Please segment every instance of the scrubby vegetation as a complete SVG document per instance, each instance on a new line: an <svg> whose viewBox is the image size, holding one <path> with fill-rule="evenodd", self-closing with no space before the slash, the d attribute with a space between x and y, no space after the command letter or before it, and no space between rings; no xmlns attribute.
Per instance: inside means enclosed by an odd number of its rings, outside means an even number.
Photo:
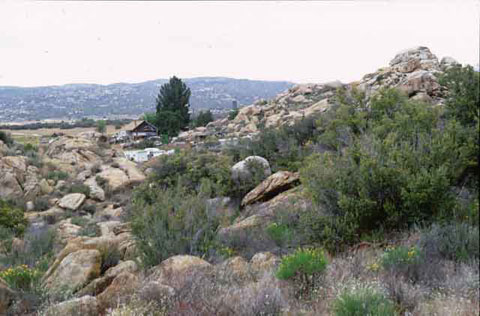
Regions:
<svg viewBox="0 0 480 316"><path fill-rule="evenodd" d="M279 210L259 232L251 230L251 239L263 240L262 232L274 243L279 254L285 254L278 268L277 277L285 280L294 279L305 299L322 292L331 280L327 277L316 291L313 282L321 275L328 272L326 256L327 251L335 256L332 263L334 267L356 245L371 245L377 252L363 263L353 263L351 280L358 280L360 274L374 276L384 282L385 288L379 289L368 286L345 287L325 310L337 315L394 315L426 309L420 303L421 297L442 287L453 288L449 277L462 277L459 272L451 272L450 263L472 272L478 279L478 271L474 269L479 257L478 228L478 89L478 75L469 68L455 67L441 78L448 90L445 106L435 106L410 99L400 91L393 89L381 89L370 99L354 87L338 90L334 107L320 116L304 118L289 126L264 129L254 138L241 140L219 154L202 151L185 151L158 159L148 183L137 189L131 210L133 232L139 242L143 262L148 266L156 265L164 259L175 254L192 254L214 261L227 252L229 257L238 251L233 240L226 243L217 239L218 230L233 219L211 218L206 211L206 199L220 196L241 197L245 194L231 179L231 168L234 163L252 155L262 156L269 161L273 172L280 170L300 171L302 187L313 204L301 212L290 211L288 216ZM313 245L327 250L307 250L301 247ZM397 239L413 235L417 238L400 243Z"/></svg>
<svg viewBox="0 0 480 316"><path fill-rule="evenodd" d="M358 316L362 315L381 316L392 316L397 315L394 304L383 295L374 289L367 286L345 291L334 303L334 315L339 316Z"/></svg>
<svg viewBox="0 0 480 316"><path fill-rule="evenodd" d="M205 200L208 195L204 188L209 190L210 184L205 184L197 194L190 192L180 185L169 189L159 190L142 187L136 192L133 202L132 225L133 231L139 242L139 247L143 256L143 261L148 267L158 264L165 259L175 254L207 255L213 245L213 239L218 223L215 219L208 218L205 208Z"/></svg>
<svg viewBox="0 0 480 316"><path fill-rule="evenodd" d="M22 236L25 230L27 225L27 221L24 216L23 211L0 199L0 229L5 230L11 231L15 236Z"/></svg>
<svg viewBox="0 0 480 316"><path fill-rule="evenodd" d="M278 278L283 280L290 279L295 279L300 285L302 294L309 294L314 287L316 278L325 271L327 264L327 260L323 251L319 249L299 249L292 254L283 257L276 274Z"/></svg>
<svg viewBox="0 0 480 316"><path fill-rule="evenodd" d="M125 173L125 178L139 178L115 191L109 186L118 179L98 174L107 167L119 168L122 162L101 144L90 150L99 156L83 166L72 165L73 173L58 171L52 163L43 162L36 153L44 150L33 145L10 143L7 153L20 152L28 157L28 165L38 166L38 192L8 202L0 201L0 276L11 289L32 298L32 305L16 314L38 311L41 303L53 305L60 288L44 292L60 271L91 265L78 286L80 291L62 293L62 299L92 294L104 314L142 313L181 314L260 315L299 314L326 315L434 315L461 314L479 310L479 262L478 159L479 149L478 126L478 74L469 68L454 67L441 78L447 96L444 105L433 105L415 100L395 89L380 89L368 97L353 85L342 88L328 101L333 104L327 111L275 128L263 128L250 138L234 139L224 150L220 133L203 140L202 145L176 149L174 154L157 157ZM106 191L103 201L88 199L70 211L59 206L58 199L69 193L91 194L85 174ZM269 161L270 171L259 157L244 161L248 156L260 156ZM172 114L163 104L160 116ZM40 281L49 267L53 267L46 277L51 282ZM74 263L59 268L66 257ZM187 117L179 117L176 124L186 124ZM215 143L215 151L208 151L208 143ZM121 307L110 310L105 307L110 303ZM182 127L176 126L169 135L175 135ZM268 177L270 172L287 171Z"/></svg>
<svg viewBox="0 0 480 316"><path fill-rule="evenodd" d="M285 126L278 128L269 128L264 130L254 139L240 139L239 143L226 149L225 152L236 160L241 160L249 156L255 155L263 157L267 159L271 165L272 171L283 170L297 171L303 163L303 159L313 152L313 141L318 134L315 123L314 117L307 117L297 122L291 126Z"/></svg>

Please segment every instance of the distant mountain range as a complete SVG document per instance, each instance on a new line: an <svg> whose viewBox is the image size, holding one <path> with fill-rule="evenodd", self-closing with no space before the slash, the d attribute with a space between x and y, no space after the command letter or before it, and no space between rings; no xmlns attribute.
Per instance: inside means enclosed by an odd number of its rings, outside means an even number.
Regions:
<svg viewBox="0 0 480 316"><path fill-rule="evenodd" d="M147 111L155 111L155 99L162 84L167 83L167 78L139 83L120 83L107 85L89 84L70 84L59 86L31 87L31 88L0 86L0 122L41 120L48 119L63 119L68 120L86 117L98 118L105 117L111 118L136 117ZM251 104L257 100L271 98L291 87L294 83L283 81L265 81L227 78L221 77L198 77L184 80L191 90L192 94L190 100L191 107L196 111L203 109L215 109L219 111L231 109L233 100L237 100L239 106Z"/></svg>

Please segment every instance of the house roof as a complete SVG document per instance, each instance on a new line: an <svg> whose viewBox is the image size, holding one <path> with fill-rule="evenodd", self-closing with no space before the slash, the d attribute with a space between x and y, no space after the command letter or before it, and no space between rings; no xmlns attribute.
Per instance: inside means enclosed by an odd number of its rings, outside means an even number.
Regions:
<svg viewBox="0 0 480 316"><path fill-rule="evenodd" d="M151 128L152 128L156 131L157 131L157 127L154 125L146 121L142 121L142 122L132 129L131 132L136 132L140 129L144 127Z"/></svg>

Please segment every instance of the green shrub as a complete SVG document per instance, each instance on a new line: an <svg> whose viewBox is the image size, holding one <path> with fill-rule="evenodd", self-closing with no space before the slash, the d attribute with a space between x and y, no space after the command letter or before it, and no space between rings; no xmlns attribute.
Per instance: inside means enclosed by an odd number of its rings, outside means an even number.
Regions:
<svg viewBox="0 0 480 316"><path fill-rule="evenodd" d="M11 134L3 131L0 131L0 140L5 144L8 146L14 145L13 144L14 142L12 136L11 138Z"/></svg>
<svg viewBox="0 0 480 316"><path fill-rule="evenodd" d="M388 248L385 252L382 257L382 266L386 269L390 269L397 266L401 266L411 264L417 262L420 258L420 250L416 247L411 247L409 248L405 246L399 246L395 248Z"/></svg>
<svg viewBox="0 0 480 316"><path fill-rule="evenodd" d="M86 203L82 205L81 210L93 215L96 211L96 204L94 203Z"/></svg>
<svg viewBox="0 0 480 316"><path fill-rule="evenodd" d="M426 256L436 258L442 258L461 262L466 261L478 260L480 257L479 234L479 230L478 226L472 226L466 223L451 223L447 224L434 224L421 232L419 244Z"/></svg>
<svg viewBox="0 0 480 316"><path fill-rule="evenodd" d="M93 237L97 237L101 235L101 231L99 226L94 222L91 222L84 224L78 234L80 236Z"/></svg>
<svg viewBox="0 0 480 316"><path fill-rule="evenodd" d="M237 109L233 109L235 110L231 110L228 115L228 120L234 120L238 114L239 112L239 110Z"/></svg>
<svg viewBox="0 0 480 316"><path fill-rule="evenodd" d="M22 236L27 226L28 222L24 215L23 211L21 209L15 208L10 205L6 202L0 199L0 227L11 230L16 236Z"/></svg>
<svg viewBox="0 0 480 316"><path fill-rule="evenodd" d="M46 271L53 256L53 251L56 235L54 229L46 229L42 228L34 232L27 232L24 237L25 246L23 248L13 251L10 246L5 256L0 258L0 263L8 267L16 268L20 266L34 268L37 272L42 273Z"/></svg>
<svg viewBox="0 0 480 316"><path fill-rule="evenodd" d="M89 186L86 185L81 183L73 183L68 189L68 193L81 193L87 196L89 196L90 192L90 190Z"/></svg>
<svg viewBox="0 0 480 316"><path fill-rule="evenodd" d="M277 278L282 280L291 279L295 279L301 283L301 292L308 294L315 286L315 278L324 272L327 266L327 260L323 250L317 249L303 249L299 248L291 255L284 256L276 273Z"/></svg>
<svg viewBox="0 0 480 316"><path fill-rule="evenodd" d="M22 265L10 268L0 272L0 278L4 280L11 288L15 290L26 291L30 291L39 281L41 277L41 273L37 269L29 267L25 265Z"/></svg>
<svg viewBox="0 0 480 316"><path fill-rule="evenodd" d="M341 294L333 303L333 311L335 316L361 316L365 315L372 316L390 316L397 315L394 304L383 295L380 293L369 287L361 287L354 290L348 290Z"/></svg>
<svg viewBox="0 0 480 316"><path fill-rule="evenodd" d="M288 226L289 225L283 224L271 223L268 227L267 225L266 231L270 238L275 241L277 245L282 246L288 243L292 240L293 236L293 232L291 230Z"/></svg>
<svg viewBox="0 0 480 316"><path fill-rule="evenodd" d="M29 143L26 143L23 148L23 151L26 152L34 152L38 151L38 148L35 146Z"/></svg>
<svg viewBox="0 0 480 316"><path fill-rule="evenodd" d="M37 197L34 201L35 212L36 211L44 211L48 209L49 209L50 205L49 206L49 201L48 197L42 196L44 197Z"/></svg>
<svg viewBox="0 0 480 316"><path fill-rule="evenodd" d="M236 189L231 179L231 170L232 162L230 158L226 156L202 151L185 151L178 154L161 156L158 160L152 167L154 170L153 181L163 189L181 186L189 192L198 192L203 178L208 180L212 184L211 189L210 196L227 196Z"/></svg>
<svg viewBox="0 0 480 316"><path fill-rule="evenodd" d="M193 121L193 126L196 127L206 126L206 125L214 120L212 112L209 110L205 111L200 111L196 118Z"/></svg>
<svg viewBox="0 0 480 316"><path fill-rule="evenodd" d="M68 179L69 175L67 172L54 170L53 171L49 171L47 175L47 179L51 179L56 181L60 180L64 180Z"/></svg>
<svg viewBox="0 0 480 316"><path fill-rule="evenodd" d="M108 184L108 180L106 180L106 179L102 177L97 175L95 179L97 183L100 187L105 188Z"/></svg>
<svg viewBox="0 0 480 316"><path fill-rule="evenodd" d="M224 152L232 157L236 161L242 160L249 156L257 155L263 157L269 161L272 171L283 170L297 171L302 164L303 159L307 156L312 153L312 147L306 145L313 141L317 135L315 120L313 117L308 117L298 121L291 126L284 126L280 128L269 128L261 131L259 135L252 139L242 139L236 144L227 147Z"/></svg>
<svg viewBox="0 0 480 316"><path fill-rule="evenodd" d="M208 256L210 252L214 250L214 241L215 233L218 223L207 217L205 203L206 195L189 193L184 187L179 186L169 189L155 189L146 184L134 190L133 200L130 218L132 227L132 232L137 241L137 246L143 262L147 267L156 265L168 257L179 254L203 255Z"/></svg>
<svg viewBox="0 0 480 316"><path fill-rule="evenodd" d="M109 247L102 248L100 249L101 257L101 274L104 274L108 269L117 265L122 258L122 254L121 253L116 246L107 246Z"/></svg>
<svg viewBox="0 0 480 316"><path fill-rule="evenodd" d="M29 152L25 155L28 157L27 163L28 161L28 165L30 165L34 166L38 168L42 168L43 166L43 161L41 157L36 153L38 152Z"/></svg>
<svg viewBox="0 0 480 316"><path fill-rule="evenodd" d="M85 227L86 226L91 222L88 218L81 216L75 216L70 219L71 224L76 225L81 227Z"/></svg>
<svg viewBox="0 0 480 316"><path fill-rule="evenodd" d="M439 82L448 88L447 99L446 97L447 115L448 115L458 120L465 125L477 126L478 129L480 99L479 101L480 91L479 83L480 79L480 74L470 66L460 67L462 66L454 66L439 77Z"/></svg>
<svg viewBox="0 0 480 316"><path fill-rule="evenodd" d="M353 113L354 117L346 116L340 111L348 105L343 105L337 109L337 117L325 123L324 131L331 131L335 139L350 139L338 145L342 150L310 156L301 172L301 178L316 205L332 217L325 225L339 237L342 243L353 243L358 241L364 236L380 231L405 228L417 223L427 222L440 218L448 219L454 216L452 212L456 203L451 187L455 185L467 167L473 152L478 151L470 148L469 132L454 122L449 122L441 127L437 127L439 120L438 110L430 106L409 101L400 93L394 90L384 90L371 100L370 111L358 106ZM318 241L322 241L323 236L318 236ZM356 102L350 106L355 108Z"/></svg>

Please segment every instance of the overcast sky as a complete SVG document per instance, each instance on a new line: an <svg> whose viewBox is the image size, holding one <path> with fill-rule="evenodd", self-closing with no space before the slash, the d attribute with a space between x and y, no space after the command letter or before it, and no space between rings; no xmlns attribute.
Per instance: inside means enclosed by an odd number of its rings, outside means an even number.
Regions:
<svg viewBox="0 0 480 316"><path fill-rule="evenodd" d="M477 65L479 56L479 1L462 0L434 1L313 1L291 2L158 2L21 2L15 1L0 2L0 85L34 86L73 83L92 83L137 82L168 77L175 75L182 77L211 76L303 82L323 82L337 79L346 82L360 79L365 74L387 65L399 50L419 45L429 47L437 57L452 56L460 62Z"/></svg>

